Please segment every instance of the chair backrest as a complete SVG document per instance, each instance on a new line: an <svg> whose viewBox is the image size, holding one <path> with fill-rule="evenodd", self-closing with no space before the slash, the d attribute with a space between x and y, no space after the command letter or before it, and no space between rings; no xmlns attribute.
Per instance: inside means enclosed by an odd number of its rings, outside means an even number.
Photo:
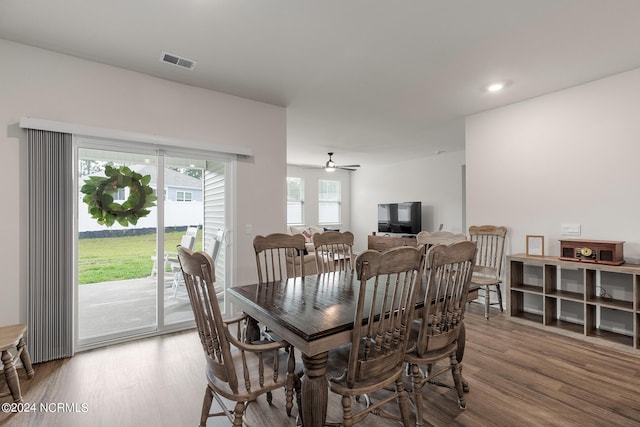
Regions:
<svg viewBox="0 0 640 427"><path fill-rule="evenodd" d="M427 352L445 347L457 339L464 316L468 291L476 256L476 246L474 242L468 241L462 241L448 246L444 245L433 246L427 253L426 268L426 279L423 283L423 287L421 297L423 305L421 316L422 321L415 350L419 356L423 356Z"/></svg>
<svg viewBox="0 0 640 427"><path fill-rule="evenodd" d="M188 248L189 250L193 250L195 245L195 236L187 234L186 234L181 237L180 247L181 246Z"/></svg>
<svg viewBox="0 0 640 427"><path fill-rule="evenodd" d="M215 266L220 249L224 239L224 229L218 229L218 230L210 241L206 252L210 255L213 260Z"/></svg>
<svg viewBox="0 0 640 427"><path fill-rule="evenodd" d="M347 371L347 385L352 387L356 380L382 378L398 369L402 365L407 344L408 334L415 306L416 292L422 272L423 247L418 248L405 246L391 249L385 252L368 250L359 255L356 261L356 272L360 282L354 324L362 327L354 327Z"/></svg>
<svg viewBox="0 0 640 427"><path fill-rule="evenodd" d="M301 234L294 234L274 233L266 236L256 236L253 241L256 257L256 261L258 276L258 282L263 283L282 280L287 278L287 260L292 264L292 277L305 277L304 264L305 237Z"/></svg>
<svg viewBox="0 0 640 427"><path fill-rule="evenodd" d="M204 252L195 253L184 247L178 246L178 257L192 308L198 332L205 355L209 370L218 378L228 383L233 392L238 393L238 381L231 355L230 344L226 335L220 305L217 298L214 284L215 280L215 273L213 261L209 255Z"/></svg>
<svg viewBox="0 0 640 427"><path fill-rule="evenodd" d="M506 227L502 226L484 225L482 226L470 226L469 229L470 240L477 243L477 249L476 266L481 267L482 274L495 274L496 278L500 278L503 261L504 246L507 232Z"/></svg>
<svg viewBox="0 0 640 427"><path fill-rule="evenodd" d="M348 271L353 269L353 253L354 235L350 232L327 231L323 233L315 233L312 237L315 250L315 257L318 274L330 272Z"/></svg>
<svg viewBox="0 0 640 427"><path fill-rule="evenodd" d="M195 237L197 237L198 227L196 226L188 226L186 231L185 234Z"/></svg>

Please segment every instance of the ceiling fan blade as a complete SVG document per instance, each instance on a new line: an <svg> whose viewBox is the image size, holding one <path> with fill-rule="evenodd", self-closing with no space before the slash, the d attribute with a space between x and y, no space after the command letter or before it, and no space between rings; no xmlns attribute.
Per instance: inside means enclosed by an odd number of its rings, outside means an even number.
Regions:
<svg viewBox="0 0 640 427"><path fill-rule="evenodd" d="M325 169L325 166L312 165L304 164L295 164L292 166L298 166L307 169Z"/></svg>
<svg viewBox="0 0 640 427"><path fill-rule="evenodd" d="M338 167L347 168L353 168L362 167L359 165L341 165Z"/></svg>
<svg viewBox="0 0 640 427"><path fill-rule="evenodd" d="M350 171L356 171L357 169L341 166L336 166L337 169L345 170Z"/></svg>

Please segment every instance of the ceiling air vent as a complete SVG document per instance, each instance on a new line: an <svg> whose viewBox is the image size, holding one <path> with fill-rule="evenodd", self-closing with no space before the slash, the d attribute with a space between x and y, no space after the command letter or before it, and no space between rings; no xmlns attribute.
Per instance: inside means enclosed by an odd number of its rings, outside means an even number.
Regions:
<svg viewBox="0 0 640 427"><path fill-rule="evenodd" d="M183 57L166 52L163 51L160 60L163 62L169 63L183 68L190 69L190 70L194 69L197 62L193 60Z"/></svg>

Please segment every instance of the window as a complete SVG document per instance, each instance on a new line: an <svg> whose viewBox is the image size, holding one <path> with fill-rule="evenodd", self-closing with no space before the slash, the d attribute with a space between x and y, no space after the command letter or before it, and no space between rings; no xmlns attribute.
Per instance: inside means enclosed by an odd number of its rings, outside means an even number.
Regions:
<svg viewBox="0 0 640 427"><path fill-rule="evenodd" d="M341 224L341 212L340 208L341 202L341 182L332 180L319 180L318 193L319 209L318 214L319 224Z"/></svg>
<svg viewBox="0 0 640 427"><path fill-rule="evenodd" d="M127 199L124 188L120 188L114 193L113 197L114 201L123 201Z"/></svg>
<svg viewBox="0 0 640 427"><path fill-rule="evenodd" d="M177 191L176 195L176 199L177 201L190 202L192 201L192 192L186 191Z"/></svg>
<svg viewBox="0 0 640 427"><path fill-rule="evenodd" d="M291 177L287 177L287 224L303 224L303 182L302 178Z"/></svg>

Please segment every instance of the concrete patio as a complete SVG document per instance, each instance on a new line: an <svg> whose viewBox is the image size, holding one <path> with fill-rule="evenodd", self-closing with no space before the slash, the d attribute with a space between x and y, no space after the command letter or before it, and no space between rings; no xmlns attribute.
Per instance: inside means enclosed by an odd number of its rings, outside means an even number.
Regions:
<svg viewBox="0 0 640 427"><path fill-rule="evenodd" d="M157 286L155 277L145 277L145 278L80 285L78 289L78 326L80 339L89 339L101 336L152 326L156 324L156 296ZM168 272L164 288L164 321L165 325L188 321L193 319L193 315L186 291L183 285L179 289L176 298L172 288L173 274Z"/></svg>

